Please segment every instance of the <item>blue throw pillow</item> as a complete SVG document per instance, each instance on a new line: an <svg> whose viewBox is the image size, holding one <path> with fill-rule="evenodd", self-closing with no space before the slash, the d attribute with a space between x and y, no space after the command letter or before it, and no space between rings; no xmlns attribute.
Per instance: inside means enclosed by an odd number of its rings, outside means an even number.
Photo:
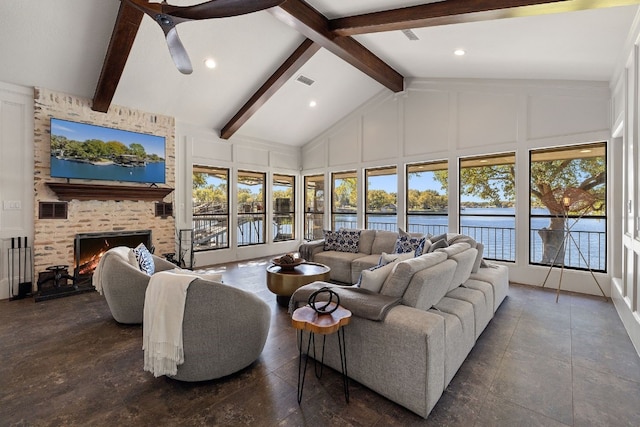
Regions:
<svg viewBox="0 0 640 427"><path fill-rule="evenodd" d="M155 270L155 266L152 255L143 243L140 243L137 247L133 249L134 254L138 263L140 270L149 275L154 274Z"/></svg>
<svg viewBox="0 0 640 427"><path fill-rule="evenodd" d="M426 253L425 248L426 246L427 250L428 250L431 245L431 242L426 236L421 239L420 240L417 247L416 246L415 253L414 252L415 257L421 256L424 253ZM429 244L429 246L426 245Z"/></svg>

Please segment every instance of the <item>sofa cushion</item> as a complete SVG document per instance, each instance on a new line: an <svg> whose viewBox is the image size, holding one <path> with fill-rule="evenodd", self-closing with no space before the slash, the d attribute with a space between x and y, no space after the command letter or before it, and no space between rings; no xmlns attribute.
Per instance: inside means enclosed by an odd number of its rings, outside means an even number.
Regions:
<svg viewBox="0 0 640 427"><path fill-rule="evenodd" d="M373 241L376 237L376 230L360 230L360 241L358 244L358 252L369 255L370 255L374 252L371 252L371 246L373 246Z"/></svg>
<svg viewBox="0 0 640 427"><path fill-rule="evenodd" d="M314 262L316 262L327 265L331 268L330 276L332 280L334 280L345 283L352 283L351 268L352 261L365 255L358 253L354 253L331 251L320 251L314 258Z"/></svg>
<svg viewBox="0 0 640 427"><path fill-rule="evenodd" d="M397 254L399 253L389 254L388 254L384 252L380 255L379 259L379 263L382 264L387 264L393 261L402 261L413 258L414 254L410 252L409 253Z"/></svg>
<svg viewBox="0 0 640 427"><path fill-rule="evenodd" d="M374 254L380 254L384 252L389 253L393 253L394 251L396 241L398 237L398 233L390 231L382 230L377 230L372 246L371 253Z"/></svg>
<svg viewBox="0 0 640 427"><path fill-rule="evenodd" d="M385 281L380 293L390 296L397 297L402 297L406 290L412 277L416 272L442 262L446 259L446 254L433 254L435 255L426 254L419 257L416 257L397 263Z"/></svg>
<svg viewBox="0 0 640 427"><path fill-rule="evenodd" d="M470 249L470 247L469 243L463 242L459 242L461 243L456 243L450 246L448 246L436 249L437 252L441 252L446 253L449 258L454 256L469 249Z"/></svg>
<svg viewBox="0 0 640 427"><path fill-rule="evenodd" d="M134 253L140 269L142 271L148 275L154 274L155 270L155 266L152 255L143 243L140 243L137 247L133 249Z"/></svg>
<svg viewBox="0 0 640 427"><path fill-rule="evenodd" d="M359 282L359 287L366 289L372 292L379 293L386 279L394 267L393 262L385 265L376 265L370 269L362 270Z"/></svg>
<svg viewBox="0 0 640 427"><path fill-rule="evenodd" d="M406 232L400 227L394 248L394 253L400 254L405 253L414 252L420 243L422 236L419 237L413 236Z"/></svg>
<svg viewBox="0 0 640 427"><path fill-rule="evenodd" d="M444 251L449 251L449 259L452 259L458 263L455 273L448 290L452 290L464 283L469 277L475 261L477 253L477 250L469 247L468 243L456 243L448 248L440 249L439 252L448 253ZM459 250L463 247L467 249Z"/></svg>
<svg viewBox="0 0 640 427"><path fill-rule="evenodd" d="M478 242L475 247L478 252L473 266L472 269L472 273L476 273L479 269L482 261L483 255L484 244L479 242Z"/></svg>
<svg viewBox="0 0 640 427"><path fill-rule="evenodd" d="M428 310L445 296L449 289L448 288L457 267L457 262L446 259L428 268L423 269L415 273L411 279L402 299L403 304L423 310ZM441 253L432 253L424 256L443 257Z"/></svg>
<svg viewBox="0 0 640 427"><path fill-rule="evenodd" d="M380 255L376 254L366 255L360 253L361 257L354 259L351 264L351 283L356 283L359 279L361 272L365 270L369 269L380 264Z"/></svg>

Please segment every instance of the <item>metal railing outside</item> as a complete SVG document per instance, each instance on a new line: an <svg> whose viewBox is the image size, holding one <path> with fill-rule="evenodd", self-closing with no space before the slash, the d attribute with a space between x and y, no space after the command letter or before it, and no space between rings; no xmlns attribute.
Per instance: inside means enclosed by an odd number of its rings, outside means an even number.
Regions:
<svg viewBox="0 0 640 427"><path fill-rule="evenodd" d="M565 246L564 266L569 268L598 271L606 271L606 233L598 231L571 231L571 236ZM542 264L543 244L539 234L540 229L530 229L530 264L549 265L552 262Z"/></svg>
<svg viewBox="0 0 640 427"><path fill-rule="evenodd" d="M469 236L478 242L483 243L484 247L483 254L483 258L500 261L506 261L515 262L515 228L479 226L461 226L461 233Z"/></svg>
<svg viewBox="0 0 640 427"><path fill-rule="evenodd" d="M193 231L193 251L199 251L224 248L229 248L228 235L228 215L204 214L194 214L192 219Z"/></svg>

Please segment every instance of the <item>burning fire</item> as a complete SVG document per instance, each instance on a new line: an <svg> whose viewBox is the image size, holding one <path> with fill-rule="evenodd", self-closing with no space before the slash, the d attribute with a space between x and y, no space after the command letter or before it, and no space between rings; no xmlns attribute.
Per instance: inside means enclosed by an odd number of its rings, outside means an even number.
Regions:
<svg viewBox="0 0 640 427"><path fill-rule="evenodd" d="M104 247L94 253L89 255L88 259L80 261L77 271L79 275L91 275L94 271L98 264L101 258L107 250L111 247L106 239L104 242Z"/></svg>

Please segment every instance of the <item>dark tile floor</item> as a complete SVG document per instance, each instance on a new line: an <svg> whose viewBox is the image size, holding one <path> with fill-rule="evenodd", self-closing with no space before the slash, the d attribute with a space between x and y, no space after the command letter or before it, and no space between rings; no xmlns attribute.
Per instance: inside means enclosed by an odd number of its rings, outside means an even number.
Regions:
<svg viewBox="0 0 640 427"><path fill-rule="evenodd" d="M640 361L611 303L595 297L563 293L555 304L555 292L513 284L510 293L426 421L358 384L350 382L350 404L345 403L339 374L327 368L321 381L308 374L301 406L296 402L297 356L294 333L286 310L278 306L265 284L266 259L219 266L226 283L255 293L269 303L272 309L270 334L261 357L247 369L220 380L193 384L158 378L143 370L142 327L118 325L112 318L103 297L94 292L36 303L32 299L0 302L0 425L39 426L193 426L197 425L318 426L360 425L365 426L455 425L464 426L640 426ZM357 355L349 355L349 363L358 363Z"/></svg>

